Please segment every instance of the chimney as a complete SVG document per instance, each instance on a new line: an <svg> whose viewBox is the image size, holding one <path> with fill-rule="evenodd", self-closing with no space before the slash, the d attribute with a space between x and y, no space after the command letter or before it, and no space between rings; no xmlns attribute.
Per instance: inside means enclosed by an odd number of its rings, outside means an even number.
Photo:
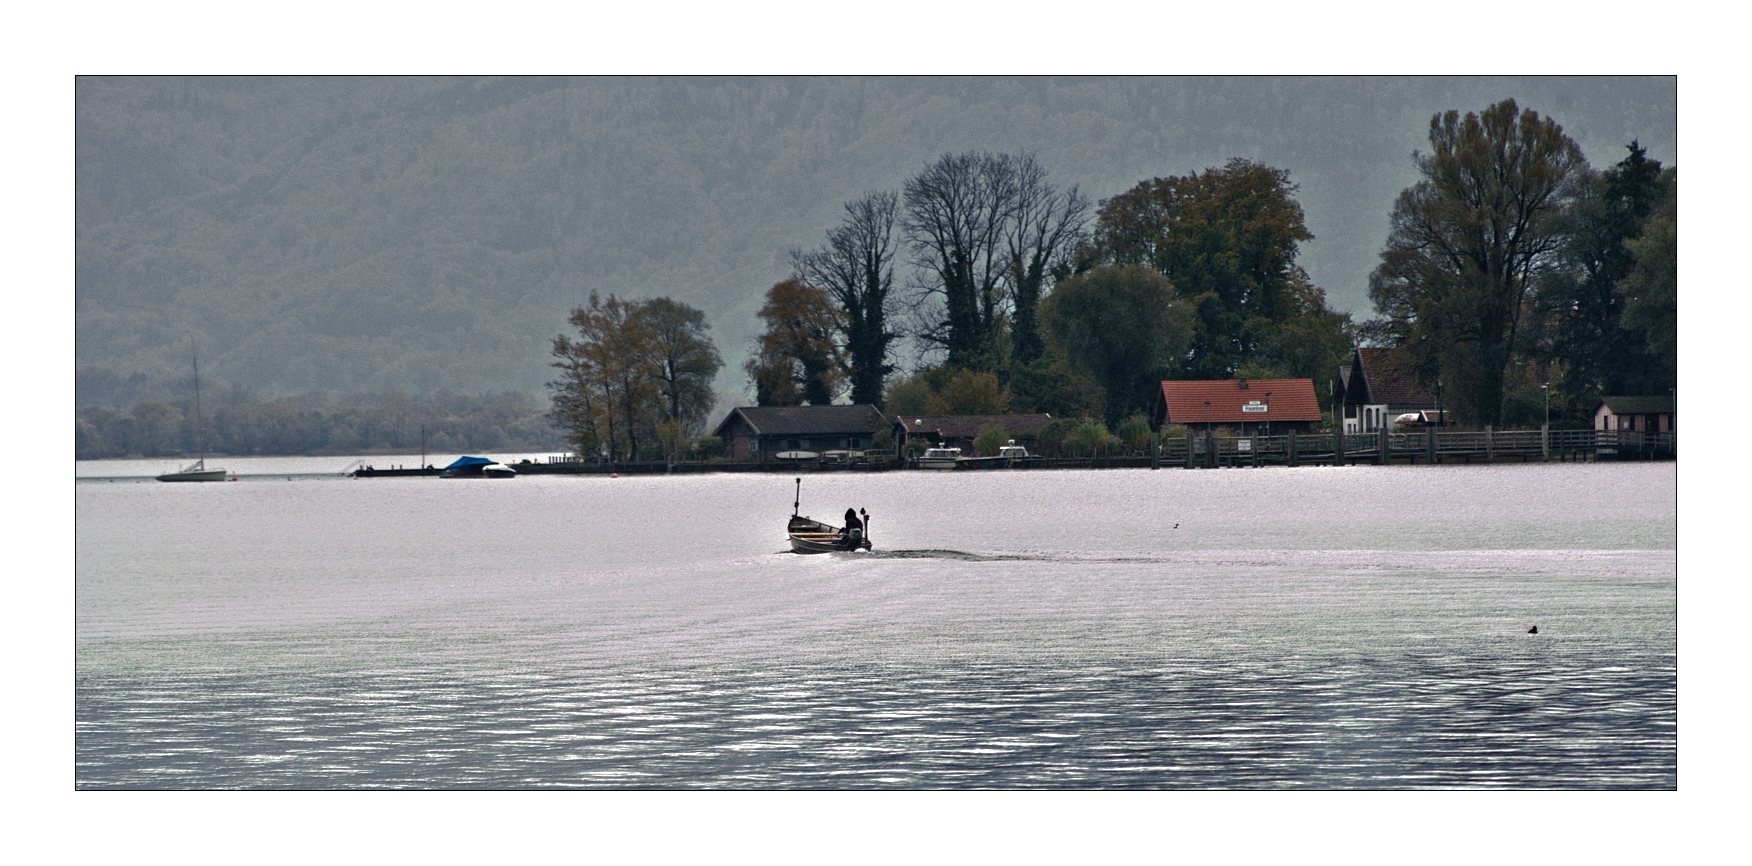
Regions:
<svg viewBox="0 0 1752 866"><path fill-rule="evenodd" d="M1245 378L1241 378L1239 381L1239 390L1248 390L1248 380Z"/></svg>

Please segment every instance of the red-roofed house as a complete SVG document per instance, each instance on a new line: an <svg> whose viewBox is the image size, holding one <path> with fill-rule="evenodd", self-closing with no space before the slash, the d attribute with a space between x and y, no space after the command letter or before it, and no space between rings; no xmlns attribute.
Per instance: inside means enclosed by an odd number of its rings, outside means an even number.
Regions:
<svg viewBox="0 0 1752 866"><path fill-rule="evenodd" d="M1306 432L1324 419L1310 378L1293 379L1258 379L1183 381L1163 381L1153 410L1153 423L1158 428L1168 424L1231 429L1244 436L1259 434L1277 435L1291 431Z"/></svg>

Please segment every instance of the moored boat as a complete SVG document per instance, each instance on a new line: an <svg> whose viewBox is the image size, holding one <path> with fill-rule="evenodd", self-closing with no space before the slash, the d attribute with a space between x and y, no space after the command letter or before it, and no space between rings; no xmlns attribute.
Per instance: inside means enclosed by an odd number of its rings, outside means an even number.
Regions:
<svg viewBox="0 0 1752 866"><path fill-rule="evenodd" d="M205 468L204 458L175 472L166 473L156 476L156 480L167 482L201 482L224 481L229 476L224 468L212 469Z"/></svg>
<svg viewBox="0 0 1752 866"><path fill-rule="evenodd" d="M166 473L156 476L156 480L163 482L218 482L227 480L228 474L224 468L210 469L205 466L204 421L201 409L198 358L191 336L191 358L193 370L194 394L197 439L200 457L196 462L175 472Z"/></svg>
<svg viewBox="0 0 1752 866"><path fill-rule="evenodd" d="M439 478L515 478L517 473L512 468L488 458L464 455L445 467L439 474Z"/></svg>
<svg viewBox="0 0 1752 866"><path fill-rule="evenodd" d="M917 467L921 469L950 470L955 468L960 457L961 449L957 447L928 448L917 460Z"/></svg>

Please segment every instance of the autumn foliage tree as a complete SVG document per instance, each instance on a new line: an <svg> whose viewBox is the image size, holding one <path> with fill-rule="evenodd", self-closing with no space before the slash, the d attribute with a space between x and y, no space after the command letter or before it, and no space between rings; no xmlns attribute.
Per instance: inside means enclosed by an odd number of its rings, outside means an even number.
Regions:
<svg viewBox="0 0 1752 866"><path fill-rule="evenodd" d="M1326 308L1324 294L1295 261L1299 244L1312 239L1287 171L1236 158L1218 168L1186 175L1151 179L1101 203L1091 237L1078 254L1078 271L1101 265L1146 265L1166 277L1196 318L1190 345L1174 374L1186 378L1229 378L1271 344L1281 325L1305 317L1298 330L1342 331L1346 321Z"/></svg>
<svg viewBox="0 0 1752 866"><path fill-rule="evenodd" d="M826 291L794 278L777 283L769 290L759 314L767 328L756 340L756 351L744 366L756 388L757 402L760 406L829 405L843 388L845 359L835 337L843 328L842 315Z"/></svg>
<svg viewBox="0 0 1752 866"><path fill-rule="evenodd" d="M576 308L568 319L576 333L556 336L552 347L553 365L561 374L548 384L553 398L549 417L566 432L569 442L580 455L601 453L634 460L658 450L678 452L679 438L698 433L713 404L710 382L722 365L707 333L703 312L663 297L647 301L623 300L611 294L605 302L593 291L587 305Z"/></svg>

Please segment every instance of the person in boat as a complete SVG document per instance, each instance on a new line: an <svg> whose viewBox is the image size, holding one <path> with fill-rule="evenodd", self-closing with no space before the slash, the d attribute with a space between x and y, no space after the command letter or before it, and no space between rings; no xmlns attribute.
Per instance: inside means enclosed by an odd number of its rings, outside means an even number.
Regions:
<svg viewBox="0 0 1752 866"><path fill-rule="evenodd" d="M844 515L845 523L845 539L849 547L855 549L863 537L863 526L855 509L849 507Z"/></svg>

